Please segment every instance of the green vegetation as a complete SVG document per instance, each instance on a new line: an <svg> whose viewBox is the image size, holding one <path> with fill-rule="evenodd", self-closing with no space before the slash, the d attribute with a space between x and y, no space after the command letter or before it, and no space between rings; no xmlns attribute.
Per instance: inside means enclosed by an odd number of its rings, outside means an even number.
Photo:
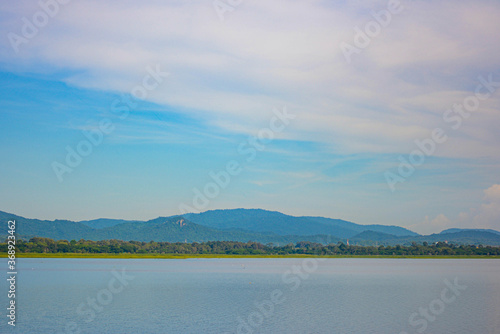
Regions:
<svg viewBox="0 0 500 334"><path fill-rule="evenodd" d="M457 245L439 242L435 244L420 244L414 243L410 246L349 246L341 243L325 245L305 241L294 244L288 244L284 246L265 245L255 242L216 241L199 243L187 243L151 242L108 240L97 241L85 240L61 240L57 241L47 238L35 237L28 241L18 240L16 246L17 254L28 258L32 253L35 257L41 254L50 257L110 257L132 258L136 257L165 258L250 256L257 257L283 257L320 256L343 257L361 256L380 257L500 257L500 247L487 246ZM7 253L7 243L0 243L0 253Z"/></svg>
<svg viewBox="0 0 500 334"><path fill-rule="evenodd" d="M57 240L78 240L82 239L96 241L103 240L133 240L143 242L155 241L173 243L202 243L214 241L232 241L245 242L250 240L263 244L287 245L305 241L326 245L349 241L351 245L372 246L394 246L398 245L411 246L413 241L419 244L426 242L430 244L447 241L451 244L464 245L483 245L500 246L500 232L492 230L471 230L455 229L432 235L419 235L401 227L376 225L360 225L343 220L318 217L295 217L276 212L254 209L211 210L200 214L186 214L182 216L161 217L147 221L130 221L111 219L98 219L90 221L75 222L64 220L46 221L25 218L0 211L0 221L16 220L16 238L26 241L34 237L42 237ZM0 234L0 240L7 234Z"/></svg>
<svg viewBox="0 0 500 334"><path fill-rule="evenodd" d="M319 217L296 217L277 212L258 209L229 209L227 210L212 210L197 214L186 214L182 216L194 223L205 226L217 229L229 230L234 229L242 229L259 233L270 232L280 236L289 235L300 235L304 236L315 235L330 235L344 239L351 238L361 232L369 230L384 233L392 237L407 236L419 236L417 234L401 227L393 226L371 225L360 225L344 220Z"/></svg>

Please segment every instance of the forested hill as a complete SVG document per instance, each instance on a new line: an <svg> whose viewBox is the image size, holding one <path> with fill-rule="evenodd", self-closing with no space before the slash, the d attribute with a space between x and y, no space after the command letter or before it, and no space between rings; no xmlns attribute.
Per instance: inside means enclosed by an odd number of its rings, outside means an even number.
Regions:
<svg viewBox="0 0 500 334"><path fill-rule="evenodd" d="M334 244L340 241L345 242L349 239L351 244L364 245L410 245L414 242L421 243L449 242L458 244L493 245L500 245L500 232L484 230L450 230L437 234L422 236L401 227L378 225L361 225L342 220L319 217L295 217L272 211L237 209L208 211L201 214L189 214L182 216L160 217L147 221L131 221L111 219L100 219L89 221L76 222L67 220L46 220L30 219L0 211L0 221L15 220L17 237L27 240L34 237L44 237L56 240L107 240L112 239L129 241L188 242L229 241L271 243L279 245L304 241L326 244Z"/></svg>
<svg viewBox="0 0 500 334"><path fill-rule="evenodd" d="M34 237L44 237L59 240L78 240L83 239L95 241L113 239L121 240L179 242L229 241L237 241L246 242L250 240L257 242L283 244L300 242L304 240L304 236L296 235L278 235L271 233L260 233L235 229L231 230L219 230L194 223L181 216L161 217L145 222L131 221L120 222L116 224L117 220L108 220L99 226L109 225L107 227L97 228L90 227L83 222L77 222L65 220L57 220L51 221L26 218L0 211L0 221L16 220L16 232L18 237L26 239ZM306 239L312 242L324 243L339 242L340 238L324 235L309 235ZM97 220L100 224L104 221Z"/></svg>
<svg viewBox="0 0 500 334"><path fill-rule="evenodd" d="M340 238L350 238L364 231L375 231L393 235L394 236L415 236L419 234L398 226L372 225L362 225L339 219L335 219L320 217L297 217L288 215L278 212L259 209L228 209L226 210L212 210L197 214L185 214L184 217L198 224L220 229L242 229L255 232L271 232L280 235L286 235L290 234L301 235L312 235L317 234L334 235Z"/></svg>

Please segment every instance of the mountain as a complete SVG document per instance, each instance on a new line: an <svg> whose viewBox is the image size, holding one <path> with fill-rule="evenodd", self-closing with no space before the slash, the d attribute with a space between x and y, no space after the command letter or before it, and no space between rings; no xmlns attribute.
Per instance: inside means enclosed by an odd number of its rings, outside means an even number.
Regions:
<svg viewBox="0 0 500 334"><path fill-rule="evenodd" d="M262 233L239 230L219 230L194 223L181 216L161 217L145 222L131 221L126 221L116 224L120 220L95 220L100 224L94 224L97 228L93 228L81 222L76 222L65 220L58 220L50 221L46 220L30 219L0 211L0 221L16 220L16 232L19 238L29 239L36 236L49 238L57 240L74 240L86 239L95 241L113 239L135 241L193 242L216 241L239 241L243 242L254 241L265 244L270 243L281 244L296 243L304 240L305 236L297 235L288 235L282 236L271 233ZM326 244L339 242L340 238L324 235L312 235L305 238L309 241ZM110 226L102 227L106 224Z"/></svg>
<svg viewBox="0 0 500 334"><path fill-rule="evenodd" d="M152 241L183 242L185 241L192 242L198 242L212 240L226 240L224 235L219 231L202 226L191 222L180 216L162 217L146 222L129 222L96 230L91 234L90 240L120 239L118 240Z"/></svg>
<svg viewBox="0 0 500 334"><path fill-rule="evenodd" d="M81 221L79 222L87 226L95 229L99 229L113 226L126 223L130 223L143 222L141 221L126 220L116 219L112 219L100 218L100 219Z"/></svg>
<svg viewBox="0 0 500 334"><path fill-rule="evenodd" d="M372 231L364 231L360 233L351 238L350 241L354 243L366 244L367 241L369 245L373 242L380 242L398 239L397 236L390 234L380 232Z"/></svg>
<svg viewBox="0 0 500 334"><path fill-rule="evenodd" d="M30 219L0 211L0 221L5 222L9 220L16 220L16 233L19 237L26 238L36 236L41 236L59 240L64 239L69 240L73 239L77 240L87 238L94 229L91 228L81 223L67 220L57 220L51 221L34 219Z"/></svg>
<svg viewBox="0 0 500 334"><path fill-rule="evenodd" d="M477 244L496 246L500 245L500 234L486 231L476 230L463 230L455 233L435 234L431 235L430 237L436 236L437 239L443 239L443 236L449 242L455 243L466 244Z"/></svg>
<svg viewBox="0 0 500 334"><path fill-rule="evenodd" d="M469 231L473 231L488 232L500 235L500 232L492 229L467 229L455 228L451 228L449 229L444 230L439 234L444 234L460 232L465 231L465 232Z"/></svg>
<svg viewBox="0 0 500 334"><path fill-rule="evenodd" d="M378 232L386 234L390 234L396 236L418 236L419 234L405 228L397 226L385 225L362 225L338 219L334 219L321 217L305 217L307 218L327 225L336 227L338 230L342 229L352 231L356 234L346 235L342 237L349 238L353 237L357 234L366 231Z"/></svg>
<svg viewBox="0 0 500 334"><path fill-rule="evenodd" d="M291 234L304 236L321 234L328 235L333 235L340 238L350 238L364 231L372 231L395 235L396 236L418 236L418 234L404 228L395 226L373 225L361 225L339 219L335 219L319 217L299 217L291 216L278 212L270 211L259 209L232 209L228 210L214 210L196 214L192 213L183 215L187 219L201 225L224 230L231 229L240 229L248 231L264 233L274 233L280 235L287 235Z"/></svg>
<svg viewBox="0 0 500 334"><path fill-rule="evenodd" d="M422 236L400 227L377 225L360 225L342 220L319 217L295 217L276 212L257 209L250 210L242 209L220 210L209 211L199 214L187 214L182 216L160 217L147 221L134 221L105 219L77 222L66 220L46 220L30 219L0 211L0 221L16 220L16 231L18 238L45 237L57 240L75 240L86 239L94 241L112 239L147 242L152 241L182 242L227 241L253 241L265 244L270 243L281 245L306 241L324 244L335 244L349 239L351 245L411 245L412 242L422 243L446 242L460 244L478 244L500 246L500 233L492 230L458 229L450 229L437 234Z"/></svg>

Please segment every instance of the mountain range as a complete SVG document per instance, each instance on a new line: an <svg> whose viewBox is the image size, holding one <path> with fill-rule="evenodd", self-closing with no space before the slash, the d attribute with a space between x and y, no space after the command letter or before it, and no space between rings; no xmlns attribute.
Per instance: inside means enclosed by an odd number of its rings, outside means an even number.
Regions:
<svg viewBox="0 0 500 334"><path fill-rule="evenodd" d="M370 245L389 245L444 241L461 244L478 244L500 246L500 232L493 230L469 229L449 229L437 234L424 236L399 226L373 225L362 225L339 219L320 217L295 217L278 212L259 209L229 209L208 211L201 213L191 213L180 216L160 217L146 221L111 219L99 219L82 221L56 220L52 221L31 219L0 211L0 221L16 219L16 232L19 238L44 237L60 240L78 240L82 239L95 240L117 239L119 240L184 242L225 241L254 241L266 244L271 243L280 245L302 241L316 242L326 244L342 242L346 243L348 238L351 244Z"/></svg>

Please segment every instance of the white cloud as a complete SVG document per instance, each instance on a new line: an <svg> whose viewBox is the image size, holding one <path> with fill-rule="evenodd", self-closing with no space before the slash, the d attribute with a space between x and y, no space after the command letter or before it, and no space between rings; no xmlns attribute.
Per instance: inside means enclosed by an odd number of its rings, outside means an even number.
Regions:
<svg viewBox="0 0 500 334"><path fill-rule="evenodd" d="M468 212L461 212L456 219L452 221L443 214L440 214L431 220L427 215L423 221L409 227L419 233L428 234L441 232L442 230L453 227L460 228L494 229L500 231L500 184L495 184L484 191L483 203L482 203L477 207L470 208Z"/></svg>
<svg viewBox="0 0 500 334"><path fill-rule="evenodd" d="M297 121L286 132L291 139L318 141L334 144L339 153L374 152L410 152L414 139L426 137L434 127L443 126L442 113L454 103L459 103L476 88L478 75L485 75L499 68L500 45L495 42L500 26L500 4L493 2L463 1L404 2L405 9L358 55L354 55L352 64L347 64L338 45L343 41L352 43L355 25L361 27L373 19L362 3L328 4L318 1L247 1L228 14L224 22L219 21L211 1L147 1L141 2L95 1L69 2L28 44L22 45L19 56L10 51L7 39L2 39L4 66L19 71L68 71L65 81L79 87L127 92L143 78L145 66L158 63L172 74L164 84L149 97L152 101L195 111L215 125L245 133L255 132L266 122L271 108L286 105L297 113ZM498 110L500 100L497 95L481 104L481 109L470 118L436 154L449 157L487 157L497 160L500 136L494 125L500 122ZM4 19L0 24L1 33L20 31L22 16L29 17L40 8L35 2L18 1L0 6ZM387 7L386 0L370 4L375 12Z"/></svg>

